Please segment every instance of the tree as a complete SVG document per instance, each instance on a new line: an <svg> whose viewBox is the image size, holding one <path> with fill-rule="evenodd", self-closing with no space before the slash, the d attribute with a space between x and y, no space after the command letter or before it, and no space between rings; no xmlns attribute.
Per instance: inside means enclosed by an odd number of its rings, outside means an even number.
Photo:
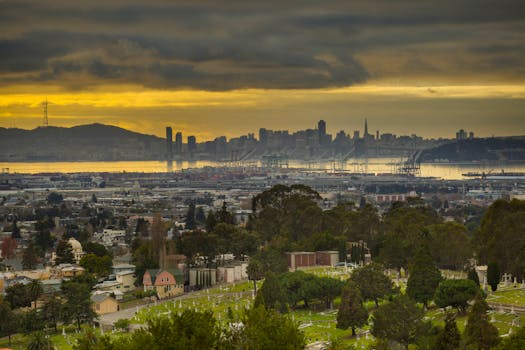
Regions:
<svg viewBox="0 0 525 350"><path fill-rule="evenodd" d="M118 341L114 341L108 335L98 336L92 329L88 329L79 337L77 337L76 342L73 346L73 350L110 350L125 349L129 348L129 343L128 339L118 339Z"/></svg>
<svg viewBox="0 0 525 350"><path fill-rule="evenodd" d="M356 335L355 328L365 325L368 319L368 312L363 305L360 291L355 283L350 280L343 288L339 310L337 316L337 323L336 327L340 329L346 329L350 327L352 330L352 336Z"/></svg>
<svg viewBox="0 0 525 350"><path fill-rule="evenodd" d="M167 229L162 221L161 213L156 213L153 218L151 229L151 237L153 257L158 263L160 267L163 265L166 253L166 246L165 242Z"/></svg>
<svg viewBox="0 0 525 350"><path fill-rule="evenodd" d="M257 258L253 257L254 258L251 258L248 264L247 269L248 279L253 281L254 287L254 293L257 293L257 281L262 279L264 275L264 272L263 265Z"/></svg>
<svg viewBox="0 0 525 350"><path fill-rule="evenodd" d="M284 306L284 300L282 292L280 283L277 277L273 272L269 271L265 276L265 280L262 286L257 294L254 304L256 306L263 305L267 309L282 309Z"/></svg>
<svg viewBox="0 0 525 350"><path fill-rule="evenodd" d="M218 223L217 220L215 213L214 214L213 210L210 210L206 218L205 225L206 231L211 232L214 228L217 223Z"/></svg>
<svg viewBox="0 0 525 350"><path fill-rule="evenodd" d="M434 297L434 301L438 307L445 308L448 306L456 307L460 313L463 313L466 309L468 305L468 301L473 299L479 292L479 287L472 281L468 279L445 279L439 284Z"/></svg>
<svg viewBox="0 0 525 350"><path fill-rule="evenodd" d="M56 255L55 264L58 265L65 263L69 263L71 264L75 263L75 260L73 251L71 246L68 241L64 240L60 240L58 244L56 250Z"/></svg>
<svg viewBox="0 0 525 350"><path fill-rule="evenodd" d="M111 257L106 255L101 257L94 254L87 254L80 259L79 265L86 269L89 273L93 273L98 277L103 277L108 276L111 271L112 261Z"/></svg>
<svg viewBox="0 0 525 350"><path fill-rule="evenodd" d="M520 350L525 349L525 327L520 327L517 331L512 333L509 337L504 338L500 343L494 350Z"/></svg>
<svg viewBox="0 0 525 350"><path fill-rule="evenodd" d="M455 319L455 315L451 313L447 313L445 321L445 326L443 330L438 334L435 345L434 350L454 350L459 349L461 341L461 336L458 329Z"/></svg>
<svg viewBox="0 0 525 350"><path fill-rule="evenodd" d="M97 196L93 193L91 197L91 202L93 203L97 203L98 201Z"/></svg>
<svg viewBox="0 0 525 350"><path fill-rule="evenodd" d="M23 253L22 260L22 265L25 270L30 270L35 269L38 263L38 258L36 250L34 245L31 241L26 248Z"/></svg>
<svg viewBox="0 0 525 350"><path fill-rule="evenodd" d="M192 230L196 228L195 215L195 204L190 202L186 216L185 223L185 228L189 230Z"/></svg>
<svg viewBox="0 0 525 350"><path fill-rule="evenodd" d="M13 257L17 246L17 244L16 240L11 237L5 237L2 242L1 249L2 257L8 259Z"/></svg>
<svg viewBox="0 0 525 350"><path fill-rule="evenodd" d="M62 321L62 300L55 296L51 296L53 297L48 298L42 307L41 311L41 315L44 321L48 325L52 325L56 333L57 329L57 323Z"/></svg>
<svg viewBox="0 0 525 350"><path fill-rule="evenodd" d="M0 297L0 320L3 320L0 323L0 338L8 336L9 341L9 345L11 345L11 336L19 330L19 319L18 315L13 312L8 302L4 300Z"/></svg>
<svg viewBox="0 0 525 350"><path fill-rule="evenodd" d="M32 334L27 348L29 350L53 350L55 349L53 344L49 337L42 332L41 331L37 331Z"/></svg>
<svg viewBox="0 0 525 350"><path fill-rule="evenodd" d="M274 310L268 310L261 306L255 307L248 311L243 319L244 328L242 332L241 340L240 344L233 344L232 349L272 349L295 350L304 349L306 343L304 334L298 329L297 324L286 315L282 315Z"/></svg>
<svg viewBox="0 0 525 350"><path fill-rule="evenodd" d="M92 253L100 257L107 256L112 256L112 254L107 250L105 246L99 243L93 242L85 242L87 243L83 244L83 249L86 254Z"/></svg>
<svg viewBox="0 0 525 350"><path fill-rule="evenodd" d="M132 251L133 261L136 267L135 272L136 278L137 276L136 283L137 285L141 285L143 276L147 269L152 269L159 268L158 260L156 260L154 254L151 241L142 241L139 237L133 241L132 246Z"/></svg>
<svg viewBox="0 0 525 350"><path fill-rule="evenodd" d="M372 263L355 270L350 277L351 280L356 283L364 300L373 300L377 308L379 299L387 297L394 293L393 284L390 278L384 274L382 265L376 263Z"/></svg>
<svg viewBox="0 0 525 350"><path fill-rule="evenodd" d="M441 273L435 264L432 256L426 246L423 246L416 254L409 270L410 274L407 284L407 295L409 296L417 302L423 303L425 310L428 303L433 298L436 289L442 279Z"/></svg>
<svg viewBox="0 0 525 350"><path fill-rule="evenodd" d="M120 319L114 323L114 327L117 329L120 329L128 333L131 322L129 319Z"/></svg>
<svg viewBox="0 0 525 350"><path fill-rule="evenodd" d="M34 301L34 307L36 311L38 298L43 294L43 289L42 284L39 280L35 279L34 279L26 286L29 295L32 301Z"/></svg>
<svg viewBox="0 0 525 350"><path fill-rule="evenodd" d="M63 281L61 288L66 299L66 302L63 306L63 316L65 320L72 320L76 321L77 329L80 330L80 325L85 322L92 322L93 319L97 317L96 313L93 311L91 299L91 285L80 279L73 279L69 281Z"/></svg>
<svg viewBox="0 0 525 350"><path fill-rule="evenodd" d="M204 210L202 206L199 206L196 211L195 218L196 222L200 224L200 225L204 225L206 222L206 216L204 212Z"/></svg>
<svg viewBox="0 0 525 350"><path fill-rule="evenodd" d="M13 222L11 230L12 234L11 233L11 238L16 239L21 239L20 230L17 225L17 221L16 218Z"/></svg>
<svg viewBox="0 0 525 350"><path fill-rule="evenodd" d="M326 309L333 307L333 301L336 297L340 296L343 288L344 284L343 282L337 279L326 277L317 277L317 283L319 286L319 293L317 297L324 300Z"/></svg>
<svg viewBox="0 0 525 350"><path fill-rule="evenodd" d="M445 222L447 223L432 225L427 227L428 233L428 242L430 251L434 258L438 267L445 269L450 269L457 270L463 268L468 259L472 257L473 251L471 241L469 237L467 228L463 225L456 222Z"/></svg>
<svg viewBox="0 0 525 350"><path fill-rule="evenodd" d="M499 284L501 279L501 275L498 264L495 262L493 262L488 264L487 271L487 281L489 285L490 285L493 292L497 290Z"/></svg>
<svg viewBox="0 0 525 350"><path fill-rule="evenodd" d="M371 332L375 337L383 339L397 342L403 345L405 349L408 349L408 344L414 342L419 335L424 322L422 321L424 313L407 295L399 295L393 299L393 301L382 305L374 312L372 318L373 324Z"/></svg>
<svg viewBox="0 0 525 350"><path fill-rule="evenodd" d="M470 268L468 272L468 274L467 278L475 282L478 287L480 286L479 276L478 275L475 269L476 268Z"/></svg>
<svg viewBox="0 0 525 350"><path fill-rule="evenodd" d="M496 327L491 324L488 319L487 310L489 309L487 304L480 293L478 293L474 303L468 315L467 323L464 334L465 336L465 342L467 346L472 345L479 349L487 350L497 345L499 341L498 331Z"/></svg>
<svg viewBox="0 0 525 350"><path fill-rule="evenodd" d="M525 241L522 240L522 236L525 231L525 201L514 199L510 201L502 200L495 200L484 213L479 230L475 231L474 241L476 250L478 254L480 262L485 264L492 263L496 263L500 271L504 271L513 275L520 279L525 278Z"/></svg>
<svg viewBox="0 0 525 350"><path fill-rule="evenodd" d="M442 219L434 209L417 201L414 202L399 203L394 203L389 211L385 214L384 218L385 236L380 253L380 257L386 266L398 268L403 267L408 267L409 257L414 256L418 248L427 241L425 226L441 223Z"/></svg>
<svg viewBox="0 0 525 350"><path fill-rule="evenodd" d="M26 285L19 283L10 286L5 289L5 301L7 301L13 309L23 307L27 307L31 306L31 302L32 300Z"/></svg>
<svg viewBox="0 0 525 350"><path fill-rule="evenodd" d="M218 340L219 336L219 330L215 319L211 311L199 312L187 309L179 315L174 313L168 318L158 318L149 320L146 329L141 329L134 332L131 337L131 344L127 344L124 348L135 349L146 349L156 350L169 349L186 349L205 350L212 349Z"/></svg>
<svg viewBox="0 0 525 350"><path fill-rule="evenodd" d="M47 197L47 202L50 204L54 205L59 204L62 202L63 202L63 196L60 194L55 192L51 192Z"/></svg>

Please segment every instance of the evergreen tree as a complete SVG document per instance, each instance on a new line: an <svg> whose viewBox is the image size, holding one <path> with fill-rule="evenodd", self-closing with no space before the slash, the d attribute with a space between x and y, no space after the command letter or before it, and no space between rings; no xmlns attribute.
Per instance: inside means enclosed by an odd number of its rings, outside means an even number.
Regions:
<svg viewBox="0 0 525 350"><path fill-rule="evenodd" d="M461 336L458 329L455 319L455 315L451 313L447 313L445 321L445 326L443 330L439 334L436 340L434 350L454 350L459 349L461 341Z"/></svg>
<svg viewBox="0 0 525 350"><path fill-rule="evenodd" d="M190 202L186 216L185 224L185 228L191 230L195 229L196 228L195 215L195 204Z"/></svg>
<svg viewBox="0 0 525 350"><path fill-rule="evenodd" d="M12 231L11 237L14 239L18 239L21 238L20 231L20 230L17 225L17 220L14 220L13 223L12 228L11 232Z"/></svg>
<svg viewBox="0 0 525 350"><path fill-rule="evenodd" d="M58 265L65 263L69 263L71 264L75 263L75 261L73 251L71 246L68 241L64 240L61 240L58 244L56 250L56 255L55 264Z"/></svg>
<svg viewBox="0 0 525 350"><path fill-rule="evenodd" d="M488 264L487 271L487 283L490 285L493 292L497 290L501 277L501 275L498 264L495 262L493 262Z"/></svg>
<svg viewBox="0 0 525 350"><path fill-rule="evenodd" d="M11 345L11 336L15 333L19 331L19 319L18 315L13 312L8 302L4 300L0 297L0 338L7 336L9 341L9 345Z"/></svg>
<svg viewBox="0 0 525 350"><path fill-rule="evenodd" d="M494 350L521 350L525 349L525 327L520 327L517 331L512 333L509 337L504 338L500 343Z"/></svg>
<svg viewBox="0 0 525 350"><path fill-rule="evenodd" d="M442 279L441 273L436 266L432 256L427 247L422 247L417 253L412 263L406 291L409 296L417 302L423 303L425 310L428 303L433 297L436 289Z"/></svg>
<svg viewBox="0 0 525 350"><path fill-rule="evenodd" d="M350 327L352 330L352 335L355 336L355 329L366 324L368 317L368 312L363 305L360 291L356 284L350 280L343 288L341 297L341 301L337 317L337 323L336 327L340 329L346 329Z"/></svg>
<svg viewBox="0 0 525 350"><path fill-rule="evenodd" d="M438 307L445 308L448 306L456 307L461 314L466 310L469 301L473 299L479 292L479 287L472 281L468 279L444 279L439 285L434 296L434 302Z"/></svg>
<svg viewBox="0 0 525 350"><path fill-rule="evenodd" d="M390 278L384 274L382 265L376 263L372 263L356 270L352 273L351 280L356 283L364 300L373 300L378 307L379 298L384 298L393 294L393 284Z"/></svg>
<svg viewBox="0 0 525 350"><path fill-rule="evenodd" d="M481 350L488 350L497 345L499 341L498 331L496 327L491 324L488 319L487 311L489 308L486 302L479 292L468 315L467 324L464 334L467 347L471 346Z"/></svg>
<svg viewBox="0 0 525 350"><path fill-rule="evenodd" d="M68 281L63 281L61 288L67 301L63 306L62 314L65 320L69 320L76 321L77 329L81 329L81 324L85 322L92 322L93 319L97 317L92 307L91 294L91 290L93 283L90 279L89 281L90 276L80 276Z"/></svg>
<svg viewBox="0 0 525 350"><path fill-rule="evenodd" d="M278 277L272 272L270 271L266 273L264 282L262 286L257 294L254 304L256 306L263 305L267 309L280 309L284 307L283 296L281 287Z"/></svg>
<svg viewBox="0 0 525 350"><path fill-rule="evenodd" d="M47 325L51 325L54 329L57 333L57 323L61 321L62 302L61 299L55 296L51 296L53 297L47 299L40 311L42 317L44 321Z"/></svg>
<svg viewBox="0 0 525 350"><path fill-rule="evenodd" d="M25 270L32 270L36 268L38 262L38 258L36 250L34 245L31 241L26 248L23 253L22 261L22 265Z"/></svg>
<svg viewBox="0 0 525 350"><path fill-rule="evenodd" d="M479 288L480 284L479 277L475 269L476 268L470 268L468 272L468 276L467 278L475 282Z"/></svg>
<svg viewBox="0 0 525 350"><path fill-rule="evenodd" d="M382 305L373 313L373 325L371 331L372 335L378 338L397 342L403 345L405 349L408 349L408 344L414 342L419 334L421 327L422 329L424 312L406 295L400 295L391 302Z"/></svg>
<svg viewBox="0 0 525 350"><path fill-rule="evenodd" d="M214 229L217 224L217 219L215 214L213 210L210 210L206 219L205 224L206 231L210 232Z"/></svg>
<svg viewBox="0 0 525 350"><path fill-rule="evenodd" d="M199 206L196 211L195 218L196 222L202 225L205 224L206 220L206 216L205 214L202 206Z"/></svg>

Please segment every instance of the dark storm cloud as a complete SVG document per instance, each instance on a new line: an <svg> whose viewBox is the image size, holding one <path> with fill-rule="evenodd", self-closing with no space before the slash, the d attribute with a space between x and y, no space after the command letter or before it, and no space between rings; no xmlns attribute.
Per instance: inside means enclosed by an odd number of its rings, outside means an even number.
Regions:
<svg viewBox="0 0 525 350"><path fill-rule="evenodd" d="M445 61L440 68L430 61L436 50L431 44L436 43L444 47L438 54L465 52L470 74L478 70L489 71L505 63L514 65L517 72L523 72L524 44L520 39L525 5L520 1L456 1L437 4L433 1L382 1L374 2L341 0L324 2L302 1L271 1L257 2L235 1L218 2L150 1L36 1L0 1L0 83L43 81L61 82L65 85L119 83L137 83L152 87L187 88L222 90L241 88L313 88L352 85L374 77L403 75L417 61L418 74L427 70L430 74L459 68ZM385 61L412 46L418 46L417 57L408 58L395 69L381 70L355 57L370 54L375 50L389 49ZM479 64L471 60L469 55L480 55Z"/></svg>

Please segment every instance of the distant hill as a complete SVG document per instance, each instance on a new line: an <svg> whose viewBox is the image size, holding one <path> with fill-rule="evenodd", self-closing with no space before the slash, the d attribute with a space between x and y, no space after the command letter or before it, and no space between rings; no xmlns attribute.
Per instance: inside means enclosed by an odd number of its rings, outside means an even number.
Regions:
<svg viewBox="0 0 525 350"><path fill-rule="evenodd" d="M525 136L518 137L477 138L476 139L458 140L423 151L419 159L422 162L430 162L440 160L447 160L452 162L471 161L481 161L485 160L494 161L525 161Z"/></svg>
<svg viewBox="0 0 525 350"><path fill-rule="evenodd" d="M31 130L27 130L11 128L0 128L0 161L105 161L128 160L149 160L162 159L165 154L165 145L164 140L158 137L129 131L118 127L98 123L67 128L59 127L41 127Z"/></svg>

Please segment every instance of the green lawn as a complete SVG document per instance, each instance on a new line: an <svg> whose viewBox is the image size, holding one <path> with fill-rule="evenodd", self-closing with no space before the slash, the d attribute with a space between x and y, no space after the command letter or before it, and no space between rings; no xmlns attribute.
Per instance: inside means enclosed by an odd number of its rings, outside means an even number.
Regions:
<svg viewBox="0 0 525 350"><path fill-rule="evenodd" d="M498 290L487 297L487 301L520 306L525 306L525 289L520 289L510 288L512 289Z"/></svg>

